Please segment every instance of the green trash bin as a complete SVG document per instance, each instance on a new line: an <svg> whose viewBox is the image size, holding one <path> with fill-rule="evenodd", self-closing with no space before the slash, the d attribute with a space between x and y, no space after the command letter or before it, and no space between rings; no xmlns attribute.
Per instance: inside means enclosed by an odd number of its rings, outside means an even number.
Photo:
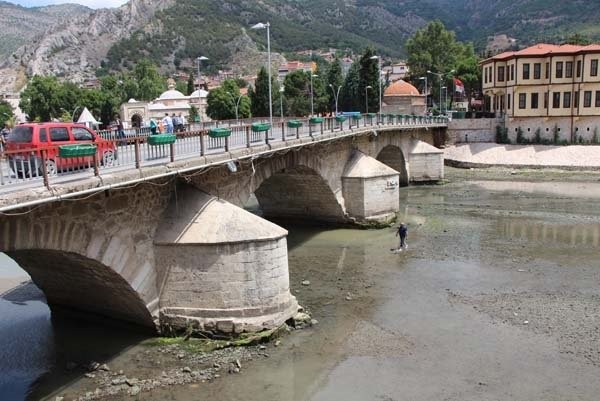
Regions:
<svg viewBox="0 0 600 401"><path fill-rule="evenodd" d="M215 138L228 137L231 135L231 129L222 127L223 128L214 128L210 129L208 134L211 138Z"/></svg>
<svg viewBox="0 0 600 401"><path fill-rule="evenodd" d="M96 153L96 149L97 149L96 145L90 144L81 144L79 145L65 145L59 146L59 157L63 158L67 158L82 157L92 156Z"/></svg>
<svg viewBox="0 0 600 401"><path fill-rule="evenodd" d="M251 130L254 132L264 132L269 131L271 127L269 123L253 123L251 126Z"/></svg>
<svg viewBox="0 0 600 401"><path fill-rule="evenodd" d="M152 135L148 136L148 144L153 146L160 145L171 144L175 142L176 140L176 135L172 134L160 134L158 135Z"/></svg>
<svg viewBox="0 0 600 401"><path fill-rule="evenodd" d="M313 125L320 124L324 122L324 118L322 117L313 117L309 119L309 124Z"/></svg>
<svg viewBox="0 0 600 401"><path fill-rule="evenodd" d="M291 120L287 122L287 126L290 128L297 128L302 127L303 123L301 121L297 120Z"/></svg>

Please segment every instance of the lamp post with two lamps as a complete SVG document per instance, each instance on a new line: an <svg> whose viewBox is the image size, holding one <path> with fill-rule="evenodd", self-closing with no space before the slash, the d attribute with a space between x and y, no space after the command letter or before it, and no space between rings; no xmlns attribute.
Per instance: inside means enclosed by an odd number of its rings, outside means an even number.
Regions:
<svg viewBox="0 0 600 401"><path fill-rule="evenodd" d="M339 93L342 86L338 86L337 91L336 90L332 84L327 85L330 87L333 93L335 102L335 114L337 117L338 113L338 103Z"/></svg>
<svg viewBox="0 0 600 401"><path fill-rule="evenodd" d="M238 116L239 105L240 101L243 96L243 94L239 94L239 95L236 102L235 103L235 109L236 123L237 123L239 119ZM229 92L230 96L231 94L233 98L234 97L236 96L233 93Z"/></svg>
<svg viewBox="0 0 600 401"><path fill-rule="evenodd" d="M271 63L270 40L270 23L268 22L266 23L258 23L252 26L251 29L266 29L267 35L267 41L268 63L268 77L269 83L268 81L269 99L269 120L271 129L273 129L272 108L272 95L271 72Z"/></svg>
<svg viewBox="0 0 600 401"><path fill-rule="evenodd" d="M77 110L81 108L81 106L78 106L73 110L72 117L71 121L74 122L75 122L74 118L75 114L77 111Z"/></svg>

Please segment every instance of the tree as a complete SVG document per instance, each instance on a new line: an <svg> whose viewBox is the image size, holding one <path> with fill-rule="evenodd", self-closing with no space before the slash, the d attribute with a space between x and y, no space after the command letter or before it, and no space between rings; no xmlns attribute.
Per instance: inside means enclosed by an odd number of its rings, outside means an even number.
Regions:
<svg viewBox="0 0 600 401"><path fill-rule="evenodd" d="M227 119L233 119L236 117L235 112L236 102L239 95L239 89L234 80L225 80L220 87L217 88L210 91L207 98L207 107L206 111L208 116L212 119L218 120Z"/></svg>
<svg viewBox="0 0 600 401"><path fill-rule="evenodd" d="M351 66L345 79L339 98L338 110L355 111L359 111L361 106L360 95L360 62L354 62Z"/></svg>
<svg viewBox="0 0 600 401"><path fill-rule="evenodd" d="M196 106L195 105L191 105L190 107L189 114L190 122L193 122L200 121L200 118L198 110Z"/></svg>
<svg viewBox="0 0 600 401"><path fill-rule="evenodd" d="M342 72L342 68L340 60L336 57L334 61L331 64L327 73L326 85L326 89L328 97L329 103L329 109L333 112L335 109L335 99L333 90L337 91L337 89L343 85L344 81Z"/></svg>
<svg viewBox="0 0 600 401"><path fill-rule="evenodd" d="M187 96L188 95L192 93L187 93L187 81L185 81L177 80L176 83L175 89L180 92Z"/></svg>
<svg viewBox="0 0 600 401"><path fill-rule="evenodd" d="M588 45L592 43L590 39L586 36L580 33L574 33L568 37L564 43L565 44L578 45L583 46Z"/></svg>
<svg viewBox="0 0 600 401"><path fill-rule="evenodd" d="M358 97L363 100L359 102L359 107L355 110L359 110L364 113L366 106L365 101L365 93L368 93L368 98L369 110L379 110L379 87L380 83L379 62L377 59L372 59L375 55L374 49L370 48L367 48L360 60L359 75L359 84L358 88L360 96ZM367 86L371 87L370 91L366 90Z"/></svg>
<svg viewBox="0 0 600 401"><path fill-rule="evenodd" d="M284 90L287 114L294 116L307 116L310 112L310 74L313 72L308 73L301 70L296 70L286 75L284 82Z"/></svg>
<svg viewBox="0 0 600 401"><path fill-rule="evenodd" d="M187 90L186 95L190 95L194 92L195 88L194 83L194 77L193 73L190 73L187 83Z"/></svg>
<svg viewBox="0 0 600 401"><path fill-rule="evenodd" d="M463 81L471 93L479 84L480 74L478 64L478 60L470 43L463 44L457 41L454 32L447 30L441 21L435 20L416 32L406 43L406 50L408 54L408 63L413 83L417 83L419 77L426 76L428 71L442 74L440 83L440 76L430 74L429 87L432 88L430 93L435 100L439 98L439 88L451 78L450 71L455 70L456 76ZM453 88L453 84L445 86Z"/></svg>
<svg viewBox="0 0 600 401"><path fill-rule="evenodd" d="M269 83L267 71L263 66L258 73L254 89L248 91L251 103L251 112L254 117L265 117L269 116ZM279 100L279 86L272 76L271 80L272 94L272 100L273 104L278 104Z"/></svg>
<svg viewBox="0 0 600 401"><path fill-rule="evenodd" d="M12 107L8 102L1 100L0 101L0 128L3 128L5 124L9 123L9 126L12 126L14 121L14 116L13 112Z"/></svg>
<svg viewBox="0 0 600 401"><path fill-rule="evenodd" d="M136 65L131 78L133 78L137 83L138 89L136 95L136 99L145 101L149 101L159 96L166 88L166 81L159 73L157 67L149 60L146 59L142 60Z"/></svg>
<svg viewBox="0 0 600 401"><path fill-rule="evenodd" d="M58 96L60 84L56 77L47 77L35 75L26 88L21 94L21 98L19 106L24 113L27 114L30 121L51 121L52 119L60 116L62 112L61 110L62 106Z"/></svg>

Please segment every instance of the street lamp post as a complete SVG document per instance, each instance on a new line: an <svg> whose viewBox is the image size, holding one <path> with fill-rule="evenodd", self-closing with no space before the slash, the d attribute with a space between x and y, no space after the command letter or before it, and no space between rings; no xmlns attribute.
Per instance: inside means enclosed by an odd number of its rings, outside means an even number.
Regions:
<svg viewBox="0 0 600 401"><path fill-rule="evenodd" d="M442 86L441 89L443 90L444 94L444 101L442 105L442 112L444 112L447 102L447 88L446 86Z"/></svg>
<svg viewBox="0 0 600 401"><path fill-rule="evenodd" d="M381 117L382 109L382 92L381 71L381 57L375 55L369 58L373 60L377 59L378 61L378 72L379 92L379 114Z"/></svg>
<svg viewBox="0 0 600 401"><path fill-rule="evenodd" d="M284 91L285 91L285 87L282 85L279 90L280 94L280 117L283 122L283 102L282 102Z"/></svg>
<svg viewBox="0 0 600 401"><path fill-rule="evenodd" d="M77 106L74 110L72 114L72 122L75 122L74 117L74 116L77 111L77 110L81 108L81 106Z"/></svg>
<svg viewBox="0 0 600 401"><path fill-rule="evenodd" d="M425 97L426 103L426 109L425 109L427 112L428 104L428 83L427 76L426 76L419 77L419 80L424 80L425 85L424 90Z"/></svg>
<svg viewBox="0 0 600 401"><path fill-rule="evenodd" d="M447 74L451 74L455 71L454 69L449 72L445 74L443 73L438 73L428 70L427 73L438 76L440 82L439 101L440 113L441 115L442 107L442 77Z"/></svg>
<svg viewBox="0 0 600 401"><path fill-rule="evenodd" d="M201 89L200 82L200 65L201 61L205 61L210 59L204 56L200 56L198 57L197 58L197 70L198 78L197 76L198 82L198 117L200 118Z"/></svg>
<svg viewBox="0 0 600 401"><path fill-rule="evenodd" d="M270 40L270 23L268 22L266 23L258 23L251 27L251 29L266 29L267 33L268 61L268 77L269 83L268 81L269 95L269 118L271 130L273 126L272 113L272 96L271 73L271 63Z"/></svg>
<svg viewBox="0 0 600 401"><path fill-rule="evenodd" d="M338 113L338 104L339 92L342 86L338 86L337 91L335 89L333 85L332 84L328 84L331 89L333 93L335 102L335 114L337 117Z"/></svg>
<svg viewBox="0 0 600 401"><path fill-rule="evenodd" d="M313 91L313 78L319 77L318 76L317 74L313 74L311 70L310 80L310 84L311 100L311 118L314 114L314 104L313 100L314 96Z"/></svg>
<svg viewBox="0 0 600 401"><path fill-rule="evenodd" d="M369 85L370 86L366 86L365 91L365 101L366 109L365 113L368 114L368 89L372 89L373 88Z"/></svg>
<svg viewBox="0 0 600 401"><path fill-rule="evenodd" d="M239 119L238 116L239 105L240 101L243 96L243 94L240 94L237 99L236 103L235 104L235 109L236 123L237 123ZM233 93L229 92L234 98L235 96Z"/></svg>

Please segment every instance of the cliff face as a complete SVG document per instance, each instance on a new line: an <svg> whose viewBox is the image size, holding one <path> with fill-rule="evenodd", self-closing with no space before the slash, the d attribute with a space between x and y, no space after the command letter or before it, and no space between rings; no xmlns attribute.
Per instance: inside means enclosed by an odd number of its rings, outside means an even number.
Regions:
<svg viewBox="0 0 600 401"><path fill-rule="evenodd" d="M81 13L54 16L55 23L46 25L47 29L35 35L24 45L19 48L0 65L0 91L18 91L28 77L38 74L65 77L75 82L81 82L85 79L94 77L96 69L113 44L129 36L132 32L148 25L155 13L172 4L176 0L132 0L119 8L91 10ZM37 22L41 25L48 21L46 12L44 17Z"/></svg>

